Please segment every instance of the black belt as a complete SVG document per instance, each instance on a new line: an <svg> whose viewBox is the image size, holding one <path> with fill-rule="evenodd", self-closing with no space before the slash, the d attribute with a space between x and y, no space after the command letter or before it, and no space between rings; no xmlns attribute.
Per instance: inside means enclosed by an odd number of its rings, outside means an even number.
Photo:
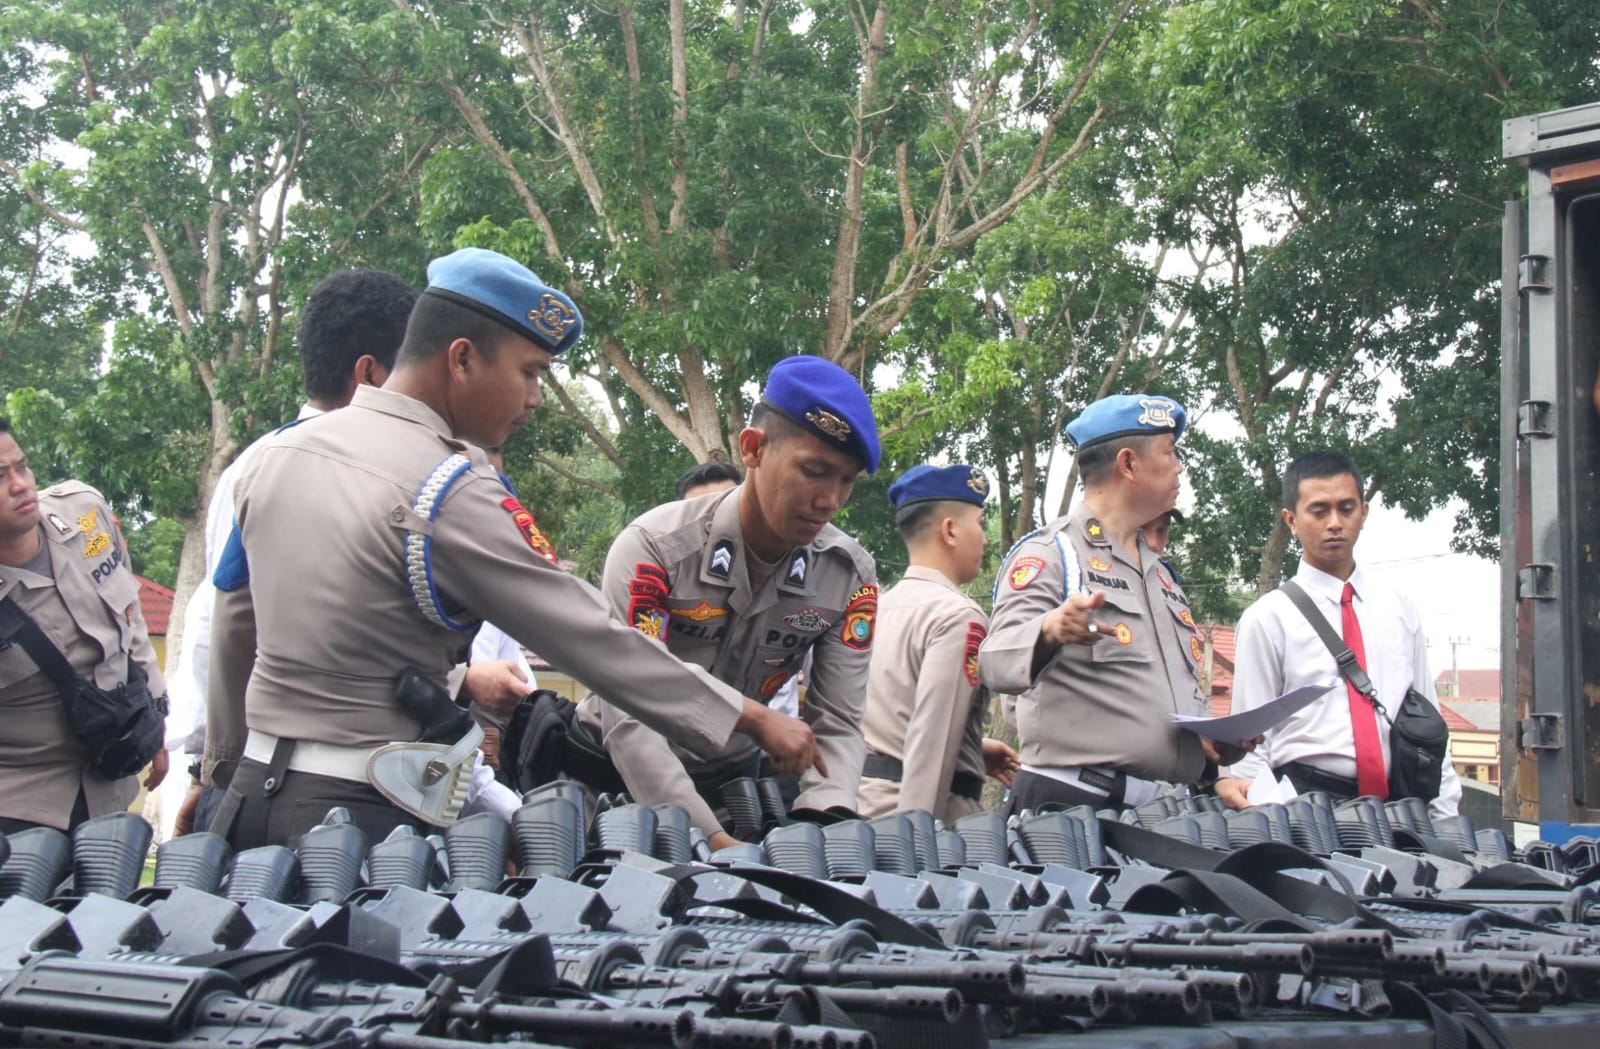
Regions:
<svg viewBox="0 0 1600 1049"><path fill-rule="evenodd" d="M899 782L904 779L904 767L901 760L885 755L870 753L865 758L862 773L863 777L881 779ZM948 792L973 801L981 801L984 777L968 772L957 771L952 775Z"/></svg>
<svg viewBox="0 0 1600 1049"><path fill-rule="evenodd" d="M1354 798L1360 794L1357 779L1330 773L1304 761L1292 761L1273 770L1275 777L1287 775L1298 792L1320 791L1342 799Z"/></svg>

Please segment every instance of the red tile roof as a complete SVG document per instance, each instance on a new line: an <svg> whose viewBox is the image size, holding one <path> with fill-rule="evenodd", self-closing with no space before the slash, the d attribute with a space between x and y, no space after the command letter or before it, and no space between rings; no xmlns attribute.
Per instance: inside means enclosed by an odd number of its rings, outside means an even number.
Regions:
<svg viewBox="0 0 1600 1049"><path fill-rule="evenodd" d="M165 636L168 632L169 623L175 596L174 591L142 576L136 576L139 584L139 600L141 611L147 624L148 632L151 636Z"/></svg>
<svg viewBox="0 0 1600 1049"><path fill-rule="evenodd" d="M1446 704L1440 704L1444 720L1451 733L1462 732L1477 732L1481 730L1472 722Z"/></svg>
<svg viewBox="0 0 1600 1049"><path fill-rule="evenodd" d="M1210 639L1213 649L1211 688L1211 712L1213 716L1223 716L1230 712L1234 664L1236 652L1236 633L1233 627L1216 624L1201 624L1201 632Z"/></svg>
<svg viewBox="0 0 1600 1049"><path fill-rule="evenodd" d="M1436 690L1441 697L1448 692L1460 697L1486 697L1498 700L1501 690L1500 669L1464 669L1454 672L1459 674L1459 688L1450 687L1455 683L1455 675L1449 668L1439 672L1435 682Z"/></svg>
<svg viewBox="0 0 1600 1049"><path fill-rule="evenodd" d="M1440 705L1450 710L1474 726L1475 731L1499 732L1501 712L1499 699L1495 697L1484 697L1470 696L1460 698L1442 697Z"/></svg>

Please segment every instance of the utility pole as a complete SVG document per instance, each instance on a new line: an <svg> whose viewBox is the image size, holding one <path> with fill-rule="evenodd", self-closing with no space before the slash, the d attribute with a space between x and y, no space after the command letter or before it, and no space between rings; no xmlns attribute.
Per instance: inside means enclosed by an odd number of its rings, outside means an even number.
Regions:
<svg viewBox="0 0 1600 1049"><path fill-rule="evenodd" d="M1451 653L1451 696L1458 699L1461 695L1461 691L1457 658L1457 652L1458 648L1469 644L1471 639L1462 637L1450 637L1449 642Z"/></svg>

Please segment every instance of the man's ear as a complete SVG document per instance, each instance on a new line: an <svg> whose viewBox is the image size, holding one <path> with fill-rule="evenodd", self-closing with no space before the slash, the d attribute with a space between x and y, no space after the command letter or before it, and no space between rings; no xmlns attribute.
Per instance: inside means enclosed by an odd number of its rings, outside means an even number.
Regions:
<svg viewBox="0 0 1600 1049"><path fill-rule="evenodd" d="M1114 462L1115 472L1130 478L1133 476L1138 457L1134 449L1129 446L1125 446L1116 453Z"/></svg>
<svg viewBox="0 0 1600 1049"><path fill-rule="evenodd" d="M767 436L764 431L750 427L745 427L738 436L738 444L741 460L747 471L759 466L762 453L767 445Z"/></svg>
<svg viewBox="0 0 1600 1049"><path fill-rule="evenodd" d="M938 532L941 542L948 547L953 549L957 544L957 534L958 522L952 517L945 516L940 519Z"/></svg>
<svg viewBox="0 0 1600 1049"><path fill-rule="evenodd" d="M1293 537L1298 538L1295 528L1295 518L1292 510L1286 508L1280 511L1283 520Z"/></svg>
<svg viewBox="0 0 1600 1049"><path fill-rule="evenodd" d="M470 368L476 364L475 358L479 355L477 349L470 339L458 338L451 342L445 351L449 373L452 379L463 379Z"/></svg>

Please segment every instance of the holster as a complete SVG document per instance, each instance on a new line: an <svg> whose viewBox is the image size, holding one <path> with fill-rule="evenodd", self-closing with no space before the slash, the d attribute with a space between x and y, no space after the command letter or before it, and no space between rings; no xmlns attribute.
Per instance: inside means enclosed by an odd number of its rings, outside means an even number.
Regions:
<svg viewBox="0 0 1600 1049"><path fill-rule="evenodd" d="M421 742L392 743L377 749L369 759L367 773L372 786L398 807L434 825L445 826L455 821L467 799L476 754L483 737L483 729L470 723L466 734L452 745Z"/></svg>

